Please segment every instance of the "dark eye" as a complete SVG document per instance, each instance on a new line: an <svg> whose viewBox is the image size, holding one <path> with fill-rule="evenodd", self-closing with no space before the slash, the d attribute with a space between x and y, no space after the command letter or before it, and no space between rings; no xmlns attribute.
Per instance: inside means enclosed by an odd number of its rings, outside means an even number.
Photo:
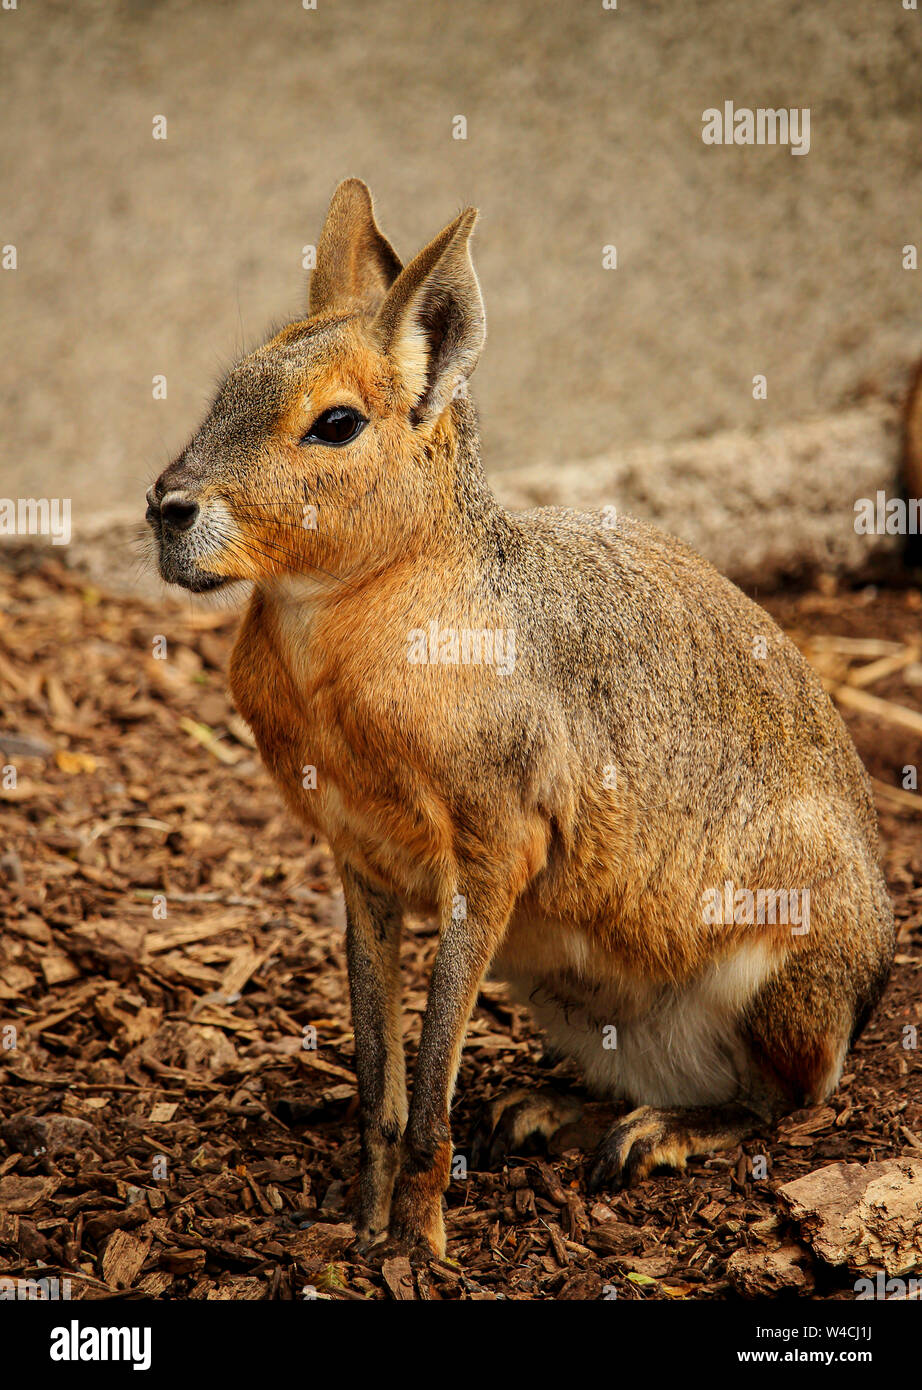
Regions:
<svg viewBox="0 0 922 1390"><path fill-rule="evenodd" d="M302 444L319 442L324 444L335 445L344 444L357 437L367 423L367 419L352 407L332 407L317 418L300 441Z"/></svg>

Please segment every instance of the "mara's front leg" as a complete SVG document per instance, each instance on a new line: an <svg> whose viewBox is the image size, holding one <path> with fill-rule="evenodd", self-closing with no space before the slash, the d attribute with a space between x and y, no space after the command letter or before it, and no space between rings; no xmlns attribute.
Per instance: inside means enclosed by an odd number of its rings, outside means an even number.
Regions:
<svg viewBox="0 0 922 1390"><path fill-rule="evenodd" d="M405 1064L402 1030L401 986L399 953L402 928L402 908L398 900L368 883L345 863L338 866L343 885L347 917L347 958L355 1043L356 1070L360 1105L361 1152L356 1230L359 1247L368 1248L387 1233L393 1186L399 1163L401 1139L407 1119Z"/></svg>
<svg viewBox="0 0 922 1390"><path fill-rule="evenodd" d="M445 1235L441 1201L450 1176L452 1149L449 1112L468 1020L482 980L505 931L512 906L512 894L495 884L473 887L461 881L453 901L443 909L439 943L432 972L416 1068L410 1112L405 1134L401 1167L393 1198L390 1233L401 1248L428 1246L439 1258L445 1254Z"/></svg>

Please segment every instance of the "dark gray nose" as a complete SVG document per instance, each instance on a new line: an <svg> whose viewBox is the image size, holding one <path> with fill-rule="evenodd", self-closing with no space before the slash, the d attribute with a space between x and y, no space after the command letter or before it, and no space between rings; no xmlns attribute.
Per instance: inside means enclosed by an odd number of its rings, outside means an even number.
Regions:
<svg viewBox="0 0 922 1390"><path fill-rule="evenodd" d="M199 504L183 492L175 491L169 493L160 501L159 510L161 521L172 529L181 531L189 529L194 523L199 513Z"/></svg>

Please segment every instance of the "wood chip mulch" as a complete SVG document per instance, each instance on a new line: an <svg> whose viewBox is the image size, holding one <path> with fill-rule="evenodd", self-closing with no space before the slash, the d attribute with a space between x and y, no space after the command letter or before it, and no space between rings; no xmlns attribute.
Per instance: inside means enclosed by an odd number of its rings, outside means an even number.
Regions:
<svg viewBox="0 0 922 1390"><path fill-rule="evenodd" d="M793 1239L778 1187L825 1164L922 1155L922 1067L906 1028L922 1029L922 792L904 789L906 765L922 768L922 667L917 649L922 606L915 591L816 592L773 600L772 611L819 664L843 711L878 789L886 867L900 926L897 962L885 1000L847 1064L847 1076L826 1105L789 1117L776 1133L626 1192L588 1197L584 1149L614 1112L599 1104L547 1154L511 1158L499 1171L472 1171L451 1183L447 1215L450 1259L414 1269L398 1258L364 1260L349 1251L348 1200L358 1149L352 1037L346 985L342 897L327 847L306 842L287 816L225 691L224 672L237 615L172 599L153 604L107 595L55 559L27 552L0 569L0 767L17 771L1 775L0 918L0 1278L70 1278L72 1298L288 1299L312 1296L345 1299L711 1299L737 1296L727 1261L740 1249L775 1251ZM541 1041L498 986L486 986L471 1024L453 1116L461 1154L484 1103L507 1088L566 1079L543 1063ZM404 947L407 1035L411 1061L418 1038L436 929L423 919L412 923ZM854 1298L853 1276L808 1259L796 1290L803 1295Z"/></svg>

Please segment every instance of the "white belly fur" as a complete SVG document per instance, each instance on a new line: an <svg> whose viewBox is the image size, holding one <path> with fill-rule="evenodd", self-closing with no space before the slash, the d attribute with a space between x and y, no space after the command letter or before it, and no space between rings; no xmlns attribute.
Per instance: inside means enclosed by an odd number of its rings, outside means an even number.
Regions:
<svg viewBox="0 0 922 1390"><path fill-rule="evenodd" d="M775 967L765 945L757 941L742 945L689 984L678 988L658 987L624 977L614 959L571 928L562 927L528 943L538 950L523 950L524 940L511 941L494 963L494 976L508 982L516 999L530 1008L538 1025L556 1051L577 1063L591 1089L608 1098L628 1100L633 1105L676 1106L715 1105L748 1096L751 1066L748 1048L739 1031L739 1015Z"/></svg>

